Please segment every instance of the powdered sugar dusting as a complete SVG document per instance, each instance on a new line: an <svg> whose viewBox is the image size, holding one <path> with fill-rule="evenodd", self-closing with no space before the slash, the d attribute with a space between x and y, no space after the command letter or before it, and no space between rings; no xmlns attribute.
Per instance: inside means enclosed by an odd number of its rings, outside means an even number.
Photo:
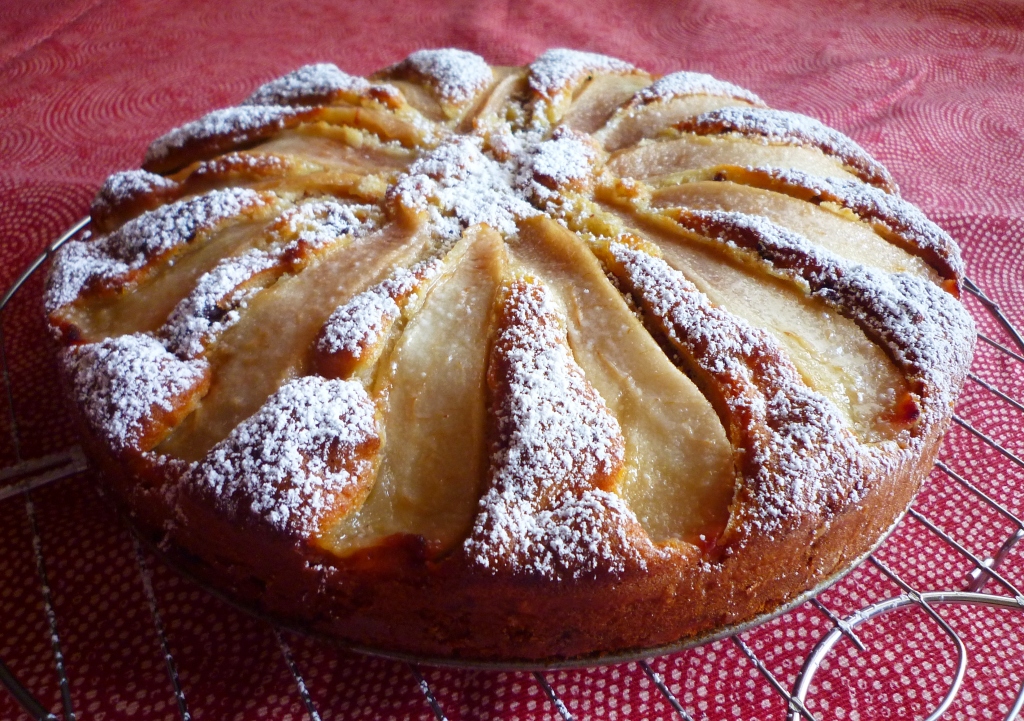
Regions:
<svg viewBox="0 0 1024 721"><path fill-rule="evenodd" d="M44 295L44 307L49 314L76 300L84 289L96 278L116 278L128 274L130 270L127 264L117 260L108 253L103 242L106 238L99 240L88 239L70 241L64 244L56 256L53 265L47 278L47 285Z"/></svg>
<svg viewBox="0 0 1024 721"><path fill-rule="evenodd" d="M373 85L362 77L349 75L331 63L318 63L307 65L269 82L261 86L241 104L246 106L285 105L299 106L323 103L340 96L367 96L372 92L392 96L397 95L398 91L393 87L385 85Z"/></svg>
<svg viewBox="0 0 1024 721"><path fill-rule="evenodd" d="M178 303L160 332L172 351L185 358L201 357L210 344L225 331L239 321L248 301L262 288L252 285L253 279L266 272L276 269L278 275L284 268L286 259L295 260L305 253L314 252L342 238L361 236L374 226L370 206L346 205L332 199L315 199L289 209L277 219L271 238L276 242L267 249L252 249L240 255L223 259L209 272L200 277L190 294Z"/></svg>
<svg viewBox="0 0 1024 721"><path fill-rule="evenodd" d="M540 204L544 204L554 199L560 192L570 187L581 191L593 174L598 155L597 150L580 136L570 131L559 129L551 139L530 145L516 158L520 164L516 176L516 186Z"/></svg>
<svg viewBox="0 0 1024 721"><path fill-rule="evenodd" d="M595 73L631 73L637 70L635 66L618 59L599 54L560 48L546 51L529 65L529 88L551 101L585 77Z"/></svg>
<svg viewBox="0 0 1024 721"><path fill-rule="evenodd" d="M132 202L140 198L162 191L171 191L178 187L178 183L168 178L139 169L133 169L112 174L105 182L92 203L91 211L94 216L107 214L121 205Z"/></svg>
<svg viewBox="0 0 1024 721"><path fill-rule="evenodd" d="M154 337L142 333L106 339L102 342L70 347L64 351L63 361L80 408L93 431L109 440L116 450L137 449L156 416L172 413L184 397L195 391L205 379L209 369L205 361L179 359L173 355Z"/></svg>
<svg viewBox="0 0 1024 721"><path fill-rule="evenodd" d="M725 133L731 132L749 136L760 136L769 142L816 147L826 154L835 157L856 171L861 178L890 192L897 192L897 186L885 168L849 137L809 117L797 113L761 108L741 108L731 107L706 112L691 120L682 121L678 126L681 130L702 134Z"/></svg>
<svg viewBox="0 0 1024 721"><path fill-rule="evenodd" d="M165 257L191 242L201 231L211 229L220 222L240 214L247 209L268 202L269 196L242 187L211 191L201 196L176 202L146 213L130 221L113 233L95 240L68 242L58 252L49 276L45 299L46 308L50 312L77 299L84 289L94 286L115 285L125 281L134 273L156 260Z"/></svg>
<svg viewBox="0 0 1024 721"><path fill-rule="evenodd" d="M411 69L426 79L445 102L458 105L468 102L493 81L493 73L490 67L482 57L470 52L451 48L419 50L413 53L398 66Z"/></svg>
<svg viewBox="0 0 1024 721"><path fill-rule="evenodd" d="M293 380L280 388L255 414L240 424L228 437L216 445L189 474L187 482L216 497L224 509L231 514L253 516L293 538L305 538L318 531L321 522L340 503L358 493L361 485L373 469L372 454L379 443L374 404L359 383L308 376Z"/></svg>
<svg viewBox="0 0 1024 721"><path fill-rule="evenodd" d="M516 231L516 219L536 215L538 211L512 191L514 172L512 168L497 162L482 152L482 139L474 136L456 136L416 162L389 190L388 197L408 206L428 213L439 235L448 239L458 238L464 228L483 222L501 233L512 236Z"/></svg>
<svg viewBox="0 0 1024 721"><path fill-rule="evenodd" d="M550 578L591 576L598 570L619 574L627 565L644 563L627 530L638 522L620 498L596 486L619 473L623 462L624 444L619 426L570 354L565 331L548 292L541 285L518 283L511 289L504 311L504 321L494 347L490 375L499 374L495 408L497 441L493 455L491 486L480 502L480 512L464 548L473 562L492 571L505 570Z"/></svg>
<svg viewBox="0 0 1024 721"><path fill-rule="evenodd" d="M192 143L216 137L224 137L233 142L239 143L247 141L253 132L283 128L287 120L303 112L310 111L309 107L295 107L247 105L216 110L199 119L172 130L154 141L147 151L145 159L146 164L157 163Z"/></svg>
<svg viewBox="0 0 1024 721"><path fill-rule="evenodd" d="M609 249L623 269L628 282L649 313L659 319L671 341L684 351L701 370L711 376L728 409L731 421L739 427L739 437L731 440L738 446L745 485L755 501L751 509L757 517L750 519L768 534L789 520L822 513L856 490L842 480L841 468L849 479L861 480L865 461L852 434L845 428L838 410L824 397L808 388L771 336L710 303L698 289L664 261L615 242Z"/></svg>
<svg viewBox="0 0 1024 721"><path fill-rule="evenodd" d="M573 358L563 317L552 295L539 281L516 280L507 287L488 366L491 455L488 485L462 552L477 570L557 580L625 575L658 555L630 508L611 490L624 469L624 440L618 422ZM516 234L518 221L545 212L565 220L582 206L572 192L590 191L605 155L586 135L550 126L590 75L645 73L626 62L595 54L556 48L542 55L528 68L529 99L502 97L505 111L464 136L400 108L398 90L348 75L330 63L311 64L261 86L240 107L220 110L157 139L146 156L152 162L254 141L315 116L314 105L377 99L401 111L392 119L423 131L419 158L388 190L387 201L425 212L431 227L445 242L484 222L506 237ZM814 523L860 494L886 467L921 457L917 437L860 446L830 401L809 389L772 336L715 307L675 269L627 243L611 243L607 264L694 374L715 389L714 406L735 422L724 423L736 449L738 482L752 531L773 534L793 524ZM309 254L376 229L389 209L301 195L289 183L289 208L270 227L261 247L220 261L175 308L157 339L142 333L68 349L63 358L88 422L118 449L139 449L206 387L211 371L203 356L213 340L237 321L254 293L281 272L299 273ZM254 521L295 539L307 539L338 513L358 502L372 482L379 439L376 404L358 382L309 376L290 380L186 473L184 481L244 524ZM968 364L974 329L961 306L935 285L905 274L890 275L841 260L758 217L684 212L713 238L736 245L859 323L921 387L930 421L943 421ZM45 300L51 312L91 289L123 289L159 258L168 259L203 230L278 196L235 188L168 205L96 240L68 242L56 258ZM359 358L383 340L445 264L435 259L395 273L334 311L315 342L314 352ZM765 142L814 147L839 159L870 183L895 191L890 175L854 141L808 117L759 108L718 109L675 126L701 134L736 133ZM910 205L873 187L835 178L812 178L797 171L762 169L780 183L795 183L890 229L963 270L953 241ZM166 198L226 177L235 183L302 170L323 170L314 159L232 153L202 163L183 185L142 170L112 176L95 202L100 210L153 195ZM480 57L460 50L422 50L387 71L430 87L452 118L494 82L494 73ZM764 106L755 94L702 73L669 74L634 95L622 111L691 94L717 95ZM329 186L322 171L311 194Z"/></svg>
<svg viewBox="0 0 1024 721"><path fill-rule="evenodd" d="M761 168L750 168L750 170L764 172L771 178L786 184L810 190L819 196L819 201L834 202L849 209L866 220L880 223L932 257L931 261L940 263L939 270L944 277L961 279L965 270L959 247L945 231L925 216L921 210L899 197L881 191L874 187L843 178L820 178L795 169Z"/></svg>
<svg viewBox="0 0 1024 721"><path fill-rule="evenodd" d="M170 350L181 357L189 359L201 357L211 342L240 319L240 312L257 289L247 288L246 284L259 274L272 268L279 263L280 253L257 250L251 250L239 256L227 258L221 261L210 271L200 277L191 293L179 302L160 331Z"/></svg>
<svg viewBox="0 0 1024 721"><path fill-rule="evenodd" d="M765 106L764 102L755 94L741 87L703 73L681 71L664 76L637 93L631 101L630 105L642 105L654 102L662 102L691 95L707 95L739 99L758 106Z"/></svg>
<svg viewBox="0 0 1024 721"><path fill-rule="evenodd" d="M387 332L391 325L401 315L401 309L418 288L438 275L444 264L438 259L431 259L417 264L410 269L398 269L389 278L370 289L359 294L333 312L324 326L317 340L317 351L330 354L343 353L357 360L364 349L373 347Z"/></svg>
<svg viewBox="0 0 1024 721"><path fill-rule="evenodd" d="M273 175L283 175L298 165L295 158L271 153L241 152L230 152L212 159L199 162L192 171L185 182L190 186L197 181L209 178L216 178L231 174L239 179L267 177Z"/></svg>
<svg viewBox="0 0 1024 721"><path fill-rule="evenodd" d="M377 226L376 218L379 214L374 206L342 203L331 198L319 198L305 202L283 213L275 225L274 234L278 239L287 241L284 252L316 251L344 237L361 237Z"/></svg>
<svg viewBox="0 0 1024 721"><path fill-rule="evenodd" d="M679 215L681 222L723 242L755 252L779 272L807 282L812 295L819 297L842 314L854 320L885 345L890 354L903 371L921 380L927 388L926 409L934 407L936 413L944 414L953 402L971 360L975 336L974 324L966 310L956 299L927 280L905 273L889 273L848 261L814 244L806 238L763 217L723 211L685 211Z"/></svg>

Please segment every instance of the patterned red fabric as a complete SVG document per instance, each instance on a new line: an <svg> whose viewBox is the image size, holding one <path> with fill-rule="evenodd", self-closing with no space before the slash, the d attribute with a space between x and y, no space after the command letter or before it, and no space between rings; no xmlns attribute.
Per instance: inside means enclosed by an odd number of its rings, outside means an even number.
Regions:
<svg viewBox="0 0 1024 721"><path fill-rule="evenodd" d="M440 2L173 0L157 3L100 0L0 1L0 288L6 288L47 243L85 213L91 196L109 172L138 166L149 139L208 110L240 101L259 83L310 61L328 60L353 73L367 73L423 47L463 46L498 64L521 64L552 45L616 55L657 73L680 69L701 70L752 89L774 107L804 112L846 132L889 167L904 193L962 242L970 274L1019 326L1024 319L1024 9L1012 0L865 0L849 4L826 0L695 0L679 3L545 0ZM0 657L49 709L60 712L60 692L33 545L33 518L49 584L73 710L87 719L180 719L144 583L146 568L188 709L194 719L433 718L433 712L409 665L357 655L271 628L212 597L137 548L84 474L0 503ZM944 630L917 606L860 627L866 652L841 639L814 679L807 706L820 719L922 718L940 703L956 671L957 649ZM69 447L76 439L59 396L41 319L39 275L32 278L2 315L19 448L6 413L0 413L0 467ZM691 718L784 719L786 703L736 643L728 640L651 661ZM935 608L965 642L970 664L948 718L1005 718L1024 682L1023 611L944 605ZM557 717L558 712L534 674L420 669L448 719L528 719ZM637 663L543 675L574 718L671 718L673 709ZM991 557L1017 526L949 476L937 471L914 508L983 559ZM963 590L972 564L919 520L907 518L876 556L919 590ZM832 624L817 607L809 604L740 637L783 687L791 690L804 659ZM948 464L1010 510L1024 516L1024 472L961 426L953 428L942 455ZM972 381L960 405L961 416L1018 455L1024 453L1023 414ZM841 616L902 593L878 568L867 563L820 598ZM973 371L1017 399L1024 399L1024 364L982 343ZM1009 347L1013 341L973 297L967 301L986 334ZM1024 587L1024 554L1017 547L1000 569L1009 582ZM0 690L0 719L26 719L12 699ZM300 693L284 647L309 691L310 708ZM985 591L1008 596L1009 590L991 581Z"/></svg>

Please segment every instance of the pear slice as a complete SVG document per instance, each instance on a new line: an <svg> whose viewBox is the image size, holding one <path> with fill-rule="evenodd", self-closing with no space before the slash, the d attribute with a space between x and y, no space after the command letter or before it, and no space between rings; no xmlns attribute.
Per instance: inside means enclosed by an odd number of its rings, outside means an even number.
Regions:
<svg viewBox="0 0 1024 721"><path fill-rule="evenodd" d="M776 223L803 235L816 244L852 261L892 272L905 272L920 276L938 283L940 279L936 271L923 260L890 243L873 231L871 227L848 212L844 215L788 195L730 182L701 181L671 186L655 191L651 199L652 206L671 207L683 207L698 210L724 210L764 216Z"/></svg>
<svg viewBox="0 0 1024 721"><path fill-rule="evenodd" d="M514 259L553 291L568 321L568 337L575 359L621 426L626 445L626 470L616 491L625 501L654 542L676 539L703 545L710 544L726 524L735 484L732 449L716 412L694 384L669 360L605 275L602 267L579 237L543 216L525 222L511 249Z"/></svg>
<svg viewBox="0 0 1024 721"><path fill-rule="evenodd" d="M608 166L618 175L635 178L646 178L719 165L764 166L798 169L813 175L825 177L838 177L860 180L840 162L826 155L818 148L779 144L765 144L757 140L726 135L702 136L687 133L676 139L668 139L657 142L643 142L635 148L626 149L613 154Z"/></svg>
<svg viewBox="0 0 1024 721"><path fill-rule="evenodd" d="M819 392L835 404L844 420L863 443L892 438L895 430L890 421L898 400L909 391L905 379L881 348L870 340L855 322L840 315L819 299L811 297L792 281L779 279L728 255L726 250L687 236L686 231L673 232L645 225L639 234L659 247L665 260L699 288L715 304L774 335L798 369L809 387Z"/></svg>
<svg viewBox="0 0 1024 721"><path fill-rule="evenodd" d="M595 138L607 151L615 151L635 144L643 139L656 137L663 131L681 121L698 116L703 113L727 107L749 107L750 103L734 98L722 96L694 94L670 99L664 102L654 102L639 106L627 106L615 114L606 126L595 133Z"/></svg>
<svg viewBox="0 0 1024 721"><path fill-rule="evenodd" d="M409 106L417 111L430 121L443 122L447 119L441 104L435 94L424 84L407 80L385 78L388 84L398 89Z"/></svg>
<svg viewBox="0 0 1024 721"><path fill-rule="evenodd" d="M258 152L298 157L313 160L338 170L364 174L385 172L389 170L404 170L412 161L415 155L407 149L383 145L372 135L347 126L329 126L321 124L283 131L271 140L258 146Z"/></svg>
<svg viewBox="0 0 1024 721"><path fill-rule="evenodd" d="M501 237L485 225L469 228L451 253L451 275L436 282L417 313L408 322L389 359L381 364L374 392L383 399L384 445L376 483L360 510L326 531L320 543L342 556L396 534L420 535L434 552L447 550L469 534L486 475L486 363L493 333L493 303L505 271L505 248Z"/></svg>
<svg viewBox="0 0 1024 721"><path fill-rule="evenodd" d="M164 322L177 303L191 291L199 277L213 268L223 257L238 254L263 243L266 229L266 212L259 221L245 221L228 225L195 242L172 263L167 263L158 267L155 273L129 292L116 295L87 298L64 312L65 318L80 329L83 337L93 342L108 337L155 330Z"/></svg>
<svg viewBox="0 0 1024 721"><path fill-rule="evenodd" d="M616 110L639 90L649 84L649 78L635 75L598 75L586 86L575 99L572 106L563 118L560 124L581 132L592 133L606 123Z"/></svg>
<svg viewBox="0 0 1024 721"><path fill-rule="evenodd" d="M474 127L485 127L511 120L510 113L514 113L513 99L524 92L526 85L526 72L520 68L498 66L492 68L497 81L478 106L466 114L460 123L459 129L469 133Z"/></svg>
<svg viewBox="0 0 1024 721"><path fill-rule="evenodd" d="M390 224L379 231L332 250L297 275L285 276L272 286L254 297L238 322L226 331L207 354L214 371L210 392L195 410L157 450L189 461L201 459L212 446L224 438L242 421L257 411L268 397L288 380L306 373L311 342L333 310L356 294L379 281L396 265L408 265L422 254L428 236L422 229Z"/></svg>

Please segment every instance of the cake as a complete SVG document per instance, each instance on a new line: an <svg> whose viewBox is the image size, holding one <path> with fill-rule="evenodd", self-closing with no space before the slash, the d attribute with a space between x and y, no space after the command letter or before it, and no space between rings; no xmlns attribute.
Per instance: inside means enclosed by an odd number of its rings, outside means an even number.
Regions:
<svg viewBox="0 0 1024 721"><path fill-rule="evenodd" d="M749 90L691 71L656 77L621 60L574 50L549 50L525 67L492 67L475 53L424 49L364 80L327 63L308 65L260 87L242 103L174 129L151 144L141 168L111 175L93 201L89 234L63 245L50 267L44 299L65 385L102 482L134 528L179 569L233 601L285 625L379 653L456 663L586 663L700 642L735 630L803 601L862 561L901 518L933 463L971 360L976 331L959 299L965 270L955 241L901 196L889 171L850 138L804 115L771 109Z"/></svg>

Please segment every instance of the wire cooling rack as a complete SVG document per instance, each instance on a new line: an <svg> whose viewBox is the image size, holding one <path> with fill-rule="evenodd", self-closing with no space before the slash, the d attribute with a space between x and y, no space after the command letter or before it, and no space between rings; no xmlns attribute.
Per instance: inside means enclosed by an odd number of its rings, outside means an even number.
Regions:
<svg viewBox="0 0 1024 721"><path fill-rule="evenodd" d="M954 504L971 505L964 524L987 518L987 543L968 524L951 531L913 506L900 526L917 523L916 533L894 550L911 572L895 570L885 544L842 584L862 584L870 575L871 586L892 589L872 598L853 592L822 594L761 628L738 633L702 656L703 667L680 670L669 656L624 664L624 673L635 675L637 707L612 705L612 714L628 719L636 714L687 720L737 717L741 711L722 692L723 682L747 689L730 697L759 700L764 718L817 719L924 718L930 721L943 717L1019 719L1024 706L1024 640L1014 630L1024 628L1024 602L1019 577L1024 576L1018 544L1024 539L1024 520L1011 510L989 478L968 477L955 456L938 461L930 482L951 490ZM32 553L52 647L52 666L59 682L61 716L55 716L0 658L0 681L31 719L76 719L42 543L32 491L87 470L88 464L79 447L37 458L23 459L3 325L4 309L57 248L82 231L89 222L84 218L48 247L0 299L0 356L16 465L0 469L0 501L23 497L32 540L31 549L3 551ZM535 671L532 676L498 674L484 685L494 686L486 696L453 694L447 672L407 663L408 679L390 679L419 686L426 718L548 717L565 721L607 712L605 682L595 672ZM1024 403L980 374L978 358L985 357L1012 378L1024 375L1024 338L999 307L972 280L966 280L966 299L981 328L978 355L967 382L1004 416L1012 414L1011 428L1024 429ZM986 466L986 473L997 473L1003 488L1024 489L1024 461L1012 447L1021 440L986 432L969 413L972 402L962 401L953 425L1001 466ZM135 541L135 557L179 718L191 721L192 715L168 640L147 556ZM273 630L273 636L309 721L323 718L284 632ZM935 580L926 567L951 554L972 570L947 588L922 589L914 579ZM517 710L518 701L502 704L506 684L518 692L524 678L535 685L527 696L546 697ZM999 627L1012 630L1003 650L982 649L980 669L972 667L971 649L994 638ZM900 630L914 629L914 639L900 639ZM746 673L733 673L729 668L746 663Z"/></svg>

